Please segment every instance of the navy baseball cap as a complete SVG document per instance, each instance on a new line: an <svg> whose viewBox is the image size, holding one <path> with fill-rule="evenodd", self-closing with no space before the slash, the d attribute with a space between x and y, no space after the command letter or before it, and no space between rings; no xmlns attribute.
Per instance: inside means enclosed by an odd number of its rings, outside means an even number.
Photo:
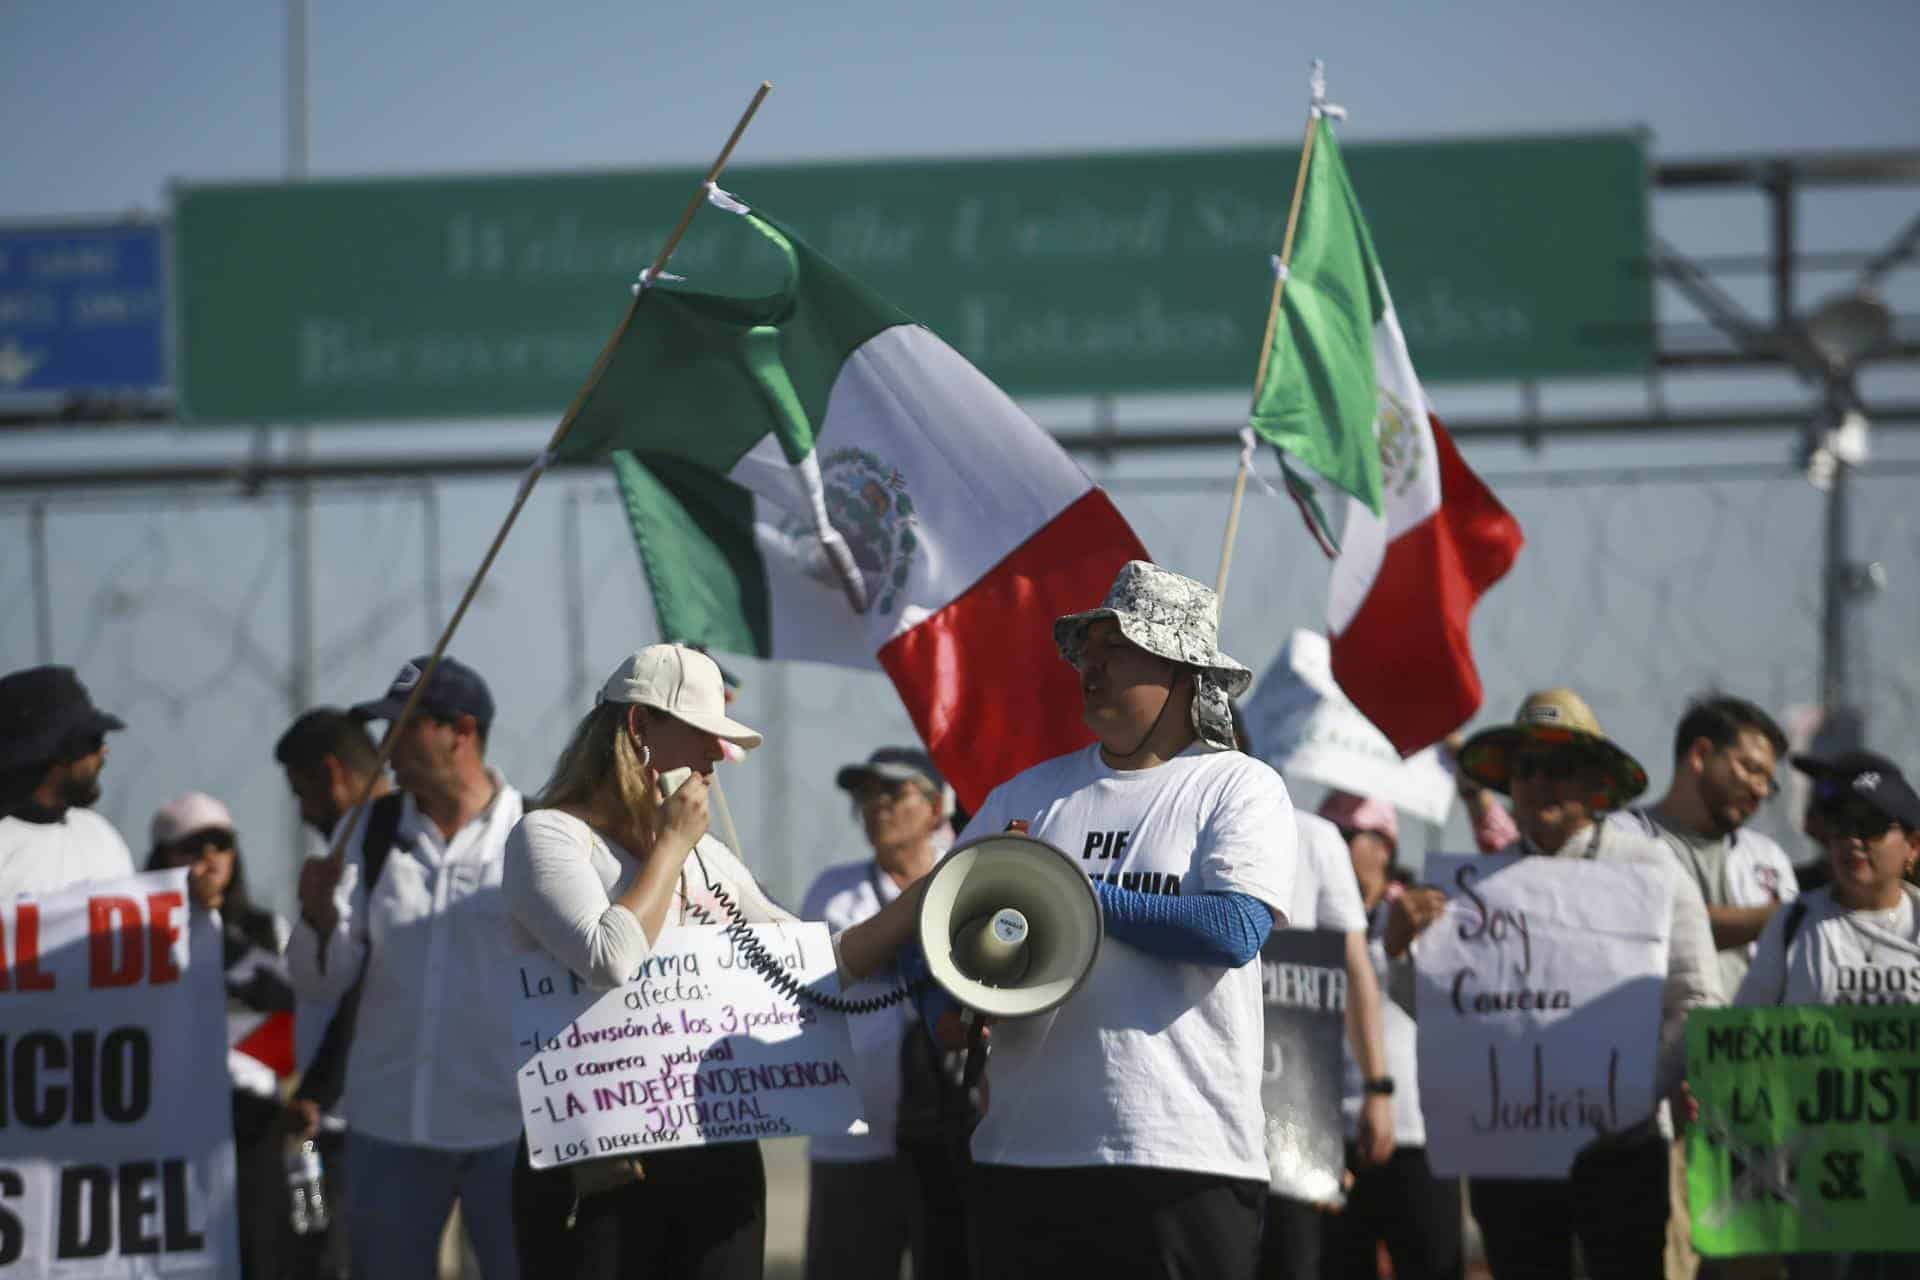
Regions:
<svg viewBox="0 0 1920 1280"><path fill-rule="evenodd" d="M936 791L944 792L946 783L930 757L924 751L909 747L882 747L873 752L865 763L845 766L837 774L835 784L846 791L876 781L895 783L921 778L930 782Z"/></svg>
<svg viewBox="0 0 1920 1280"><path fill-rule="evenodd" d="M494 718L495 706L487 684L474 670L449 656L443 656L418 704L420 710L444 717L473 716L484 734ZM430 660L430 655L421 655L405 664L396 675L383 697L351 706L348 713L360 721L397 719L419 681Z"/></svg>
<svg viewBox="0 0 1920 1280"><path fill-rule="evenodd" d="M1912 830L1920 828L1920 799L1897 765L1885 756L1869 751L1848 751L1824 758L1798 754L1790 759L1794 767L1809 776L1814 783L1811 807L1817 810L1839 805L1853 797L1890 819Z"/></svg>

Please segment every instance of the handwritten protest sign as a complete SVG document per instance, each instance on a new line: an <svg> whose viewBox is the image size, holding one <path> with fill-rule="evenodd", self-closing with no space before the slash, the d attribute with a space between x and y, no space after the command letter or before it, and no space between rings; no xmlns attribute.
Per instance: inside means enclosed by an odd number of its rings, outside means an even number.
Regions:
<svg viewBox="0 0 1920 1280"><path fill-rule="evenodd" d="M1687 1079L1701 1112L1688 1137L1688 1187L1695 1248L1704 1255L1920 1250L1920 1006L1797 1006L1694 1011L1687 1023Z"/></svg>
<svg viewBox="0 0 1920 1280"><path fill-rule="evenodd" d="M239 1274L234 1215L234 1179L220 938L211 916L189 910L184 868L0 903L0 1274L10 1277L233 1277Z"/></svg>
<svg viewBox="0 0 1920 1280"><path fill-rule="evenodd" d="M1565 1176L1577 1151L1596 1136L1643 1121L1654 1109L1653 1081L1670 915L1670 885L1664 879L1628 866L1572 858L1429 855L1425 878L1448 893L1447 909L1414 943L1419 1079L1431 1165L1441 1175L1556 1178Z"/></svg>
<svg viewBox="0 0 1920 1280"><path fill-rule="evenodd" d="M1346 1005L1345 934L1332 930L1288 930L1271 932L1259 955L1265 1010L1265 1048L1261 1087L1271 1191L1294 1199L1323 1204L1343 1204L1342 1174L1345 1166L1341 1096L1343 1080L1342 1046Z"/></svg>
<svg viewBox="0 0 1920 1280"><path fill-rule="evenodd" d="M775 990L721 928L667 929L639 973L612 992L594 992L545 955L520 959L512 1030L523 1056L517 1072L531 1162L536 1169L612 1155L775 1137L848 1132L862 1107L849 1069L852 1053L845 1017ZM800 985L828 992L835 984L835 964L825 924L753 925L750 931L785 974Z"/></svg>

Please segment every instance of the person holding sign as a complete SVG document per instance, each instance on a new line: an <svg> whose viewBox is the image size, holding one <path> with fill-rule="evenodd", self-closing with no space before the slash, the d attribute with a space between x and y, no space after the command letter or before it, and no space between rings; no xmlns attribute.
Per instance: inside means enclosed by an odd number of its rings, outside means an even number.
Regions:
<svg viewBox="0 0 1920 1280"><path fill-rule="evenodd" d="M1668 882L1671 908L1654 1087L1662 1100L1677 1095L1684 1067L1684 1026L1688 1010L1722 1004L1712 937L1700 889L1665 849L1643 836L1599 820L1643 792L1648 780L1641 765L1603 733L1587 702L1571 689L1553 688L1528 695L1511 723L1474 734L1460 749L1460 767L1478 784L1510 795L1520 836L1504 853L1628 863ZM1668 1138L1651 1115L1633 1118L1581 1149L1565 1179L1473 1178L1468 1191L1494 1277L1571 1275L1571 1238L1577 1235L1595 1280L1637 1280L1661 1274L1669 1210ZM1415 936L1439 919L1447 903L1440 889L1420 885L1393 899L1384 942L1389 956L1403 957Z"/></svg>
<svg viewBox="0 0 1920 1280"><path fill-rule="evenodd" d="M1100 607L1056 620L1053 635L1062 657L1079 671L1085 722L1098 741L1027 770L992 790L961 839L1004 831L1014 821L1082 862L1100 901L1107 935L1082 989L1056 1011L995 1026L991 1104L972 1138L976 1269L995 1280L1066 1275L1249 1277L1256 1268L1268 1175L1261 1092L1264 1008L1259 967L1251 962L1292 899L1297 836L1288 790L1270 767L1235 750L1228 703L1251 683L1249 670L1217 649L1218 599L1205 585L1140 560L1124 564Z"/></svg>
<svg viewBox="0 0 1920 1280"><path fill-rule="evenodd" d="M517 948L544 951L594 990L619 987L641 968L665 927L789 921L794 918L767 897L743 863L708 831L711 770L733 747L744 752L760 746L762 735L727 715L721 671L711 658L688 646L658 643L633 654L610 675L557 761L551 779L507 840L503 888ZM713 1144L618 1157L536 1171L529 1165L523 1140L514 1183L514 1226L522 1270L528 1275L612 1275L641 1272L726 1278L760 1276L764 1265L765 1175L757 1143Z"/></svg>
<svg viewBox="0 0 1920 1280"><path fill-rule="evenodd" d="M365 806L343 844L344 859L310 858L299 876L301 916L286 953L297 992L307 1001L338 1001L358 985L359 997L345 1077L348 1236L355 1275L371 1280L432 1274L445 1223L456 1199L486 1280L514 1280L517 1272L511 1229L512 1169L522 1118L517 1096L509 988L499 960L509 942L500 882L505 836L522 814L521 794L484 759L495 706L484 679L451 656L439 662L390 756L400 793ZM425 656L404 664L382 697L350 708L357 721L392 720L400 715L429 663Z"/></svg>
<svg viewBox="0 0 1920 1280"><path fill-rule="evenodd" d="M164 804L151 821L152 848L144 870L188 869L188 891L196 911L217 913L222 939L222 963L227 993L228 1055L236 1168L236 1202L242 1277L246 1280L269 1280L280 1275L288 1248L289 1196L282 1158L280 1083L294 1065L282 1050L290 1034L294 995L282 958L288 927L275 913L254 905L249 895L232 813L223 802L203 792L187 792Z"/></svg>
<svg viewBox="0 0 1920 1280"><path fill-rule="evenodd" d="M1920 798L1892 761L1869 752L1850 752L1825 760L1797 755L1792 763L1813 778L1812 810L1817 813L1832 870L1831 883L1808 892L1773 918L1760 936L1754 960L1734 999L1737 1006L1811 1004L1815 1005L1920 1004L1920 889L1908 882L1920 860ZM1788 1255L1787 1268L1791 1280L1863 1280L1912 1274L1920 1261L1914 1254Z"/></svg>
<svg viewBox="0 0 1920 1280"><path fill-rule="evenodd" d="M101 795L98 779L107 757L106 733L126 728L121 719L96 709L72 668L42 665L0 677L0 898L49 893L77 884L132 876L132 854L113 825L90 809Z"/></svg>

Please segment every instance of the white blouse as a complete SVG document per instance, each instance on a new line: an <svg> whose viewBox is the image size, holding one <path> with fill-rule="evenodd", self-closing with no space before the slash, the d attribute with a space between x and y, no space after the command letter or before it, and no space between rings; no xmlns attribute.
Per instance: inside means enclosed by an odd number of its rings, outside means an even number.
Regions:
<svg viewBox="0 0 1920 1280"><path fill-rule="evenodd" d="M631 885L641 866L639 859L574 816L553 808L529 812L507 837L502 883L514 942L521 950L544 950L596 990L622 985L652 953L637 915L615 902ZM738 918L750 923L786 922L795 918L768 898L747 868L722 842L704 835L687 858L666 924L725 926Z"/></svg>

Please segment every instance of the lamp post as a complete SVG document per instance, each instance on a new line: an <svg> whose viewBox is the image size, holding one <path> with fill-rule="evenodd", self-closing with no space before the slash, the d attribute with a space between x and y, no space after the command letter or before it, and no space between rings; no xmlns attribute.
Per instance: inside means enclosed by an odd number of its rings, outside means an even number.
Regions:
<svg viewBox="0 0 1920 1280"><path fill-rule="evenodd" d="M1865 708L1861 705L1855 660L1863 650L1855 605L1885 583L1881 564L1855 562L1851 546L1850 495L1852 472L1866 463L1869 453L1869 425L1853 383L1859 364L1883 348L1891 336L1893 319L1886 305L1871 291L1860 289L1824 302L1803 322L1804 337L1822 365L1825 383L1824 410L1809 429L1808 478L1827 498L1823 587L1821 702L1824 713L1823 750L1857 749L1865 738Z"/></svg>

